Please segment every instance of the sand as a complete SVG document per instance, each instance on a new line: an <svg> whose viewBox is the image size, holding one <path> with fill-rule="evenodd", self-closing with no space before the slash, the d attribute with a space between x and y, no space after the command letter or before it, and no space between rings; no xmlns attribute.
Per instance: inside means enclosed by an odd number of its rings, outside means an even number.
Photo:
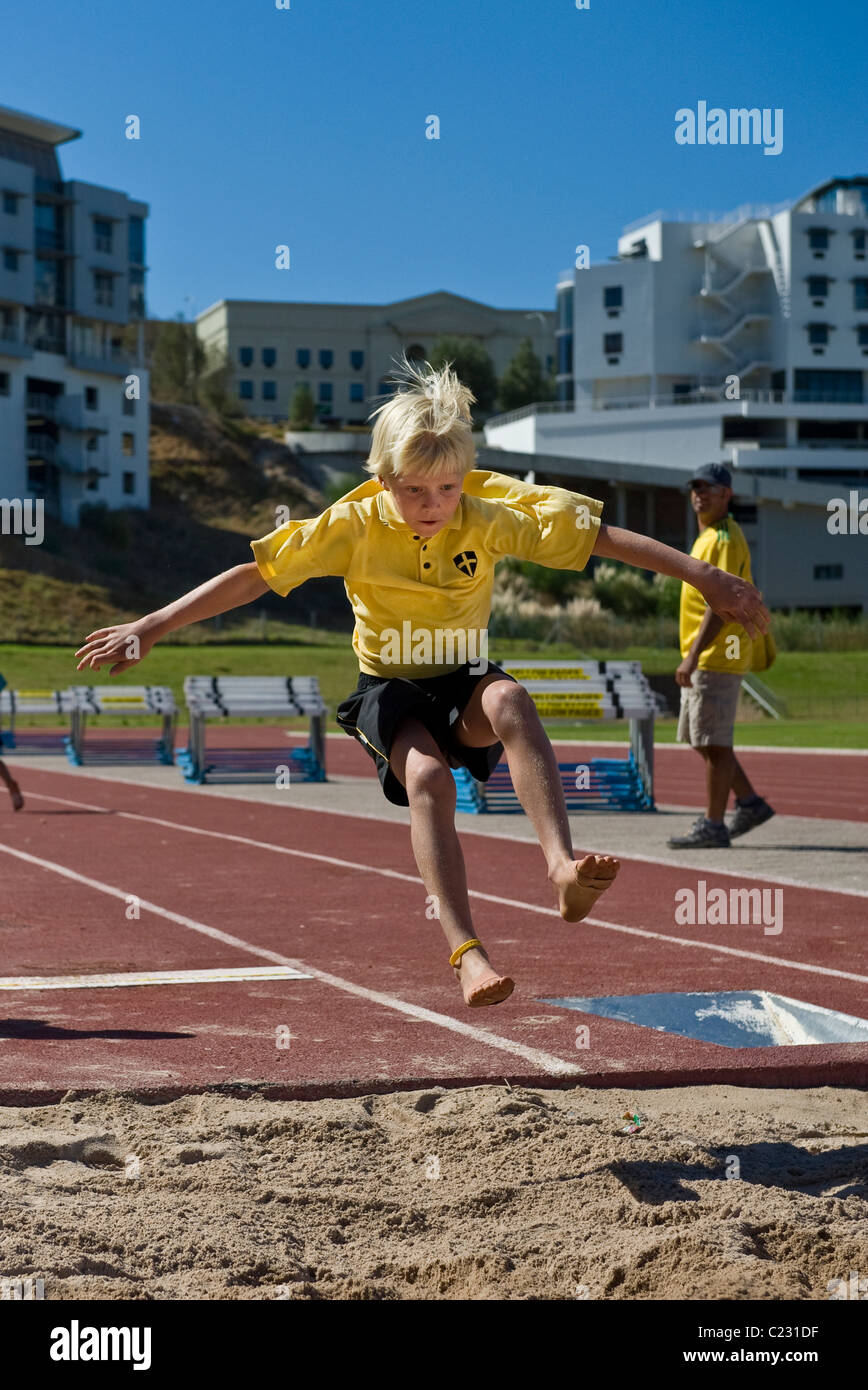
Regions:
<svg viewBox="0 0 868 1390"><path fill-rule="evenodd" d="M830 1282L868 1268L868 1092L825 1087L807 1090L694 1087L641 1092L509 1089L504 1085L415 1091L353 1099L282 1102L209 1093L154 1106L112 1093L36 1108L0 1108L0 1276L43 1276L46 1299L409 1299L828 1300ZM646 1117L640 1134L620 1133L628 1106Z"/></svg>

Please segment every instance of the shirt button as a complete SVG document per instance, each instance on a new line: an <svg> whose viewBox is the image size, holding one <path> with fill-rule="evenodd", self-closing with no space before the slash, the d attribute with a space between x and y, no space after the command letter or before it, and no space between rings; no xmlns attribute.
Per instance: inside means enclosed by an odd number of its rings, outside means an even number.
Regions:
<svg viewBox="0 0 868 1390"><path fill-rule="evenodd" d="M429 562L424 562L422 567L426 569L431 567Z"/></svg>
<svg viewBox="0 0 868 1390"><path fill-rule="evenodd" d="M426 550L427 548L427 544L423 544L422 549L422 550Z"/></svg>
<svg viewBox="0 0 868 1390"><path fill-rule="evenodd" d="M415 540L419 540L421 538L417 535L413 535L413 539Z"/></svg>

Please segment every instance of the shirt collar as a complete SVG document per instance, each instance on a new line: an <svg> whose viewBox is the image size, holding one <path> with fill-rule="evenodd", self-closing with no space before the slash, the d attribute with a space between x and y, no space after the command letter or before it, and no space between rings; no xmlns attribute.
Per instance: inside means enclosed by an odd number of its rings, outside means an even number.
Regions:
<svg viewBox="0 0 868 1390"><path fill-rule="evenodd" d="M379 517L387 525L393 528L416 534L412 527L402 519L393 502L390 493L386 488L381 488L376 499ZM463 523L464 501L463 496L453 517L441 530L455 530L460 528Z"/></svg>

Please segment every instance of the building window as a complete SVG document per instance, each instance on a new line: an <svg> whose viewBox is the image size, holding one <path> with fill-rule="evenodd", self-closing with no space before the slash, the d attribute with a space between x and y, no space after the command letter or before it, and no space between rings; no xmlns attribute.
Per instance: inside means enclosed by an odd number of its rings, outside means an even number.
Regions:
<svg viewBox="0 0 868 1390"><path fill-rule="evenodd" d="M111 253L113 248L113 225L111 220L102 218L93 218L94 248L98 251Z"/></svg>
<svg viewBox="0 0 868 1390"><path fill-rule="evenodd" d="M145 318L144 278L144 269L130 268L128 272L129 296L129 314L131 318Z"/></svg>
<svg viewBox="0 0 868 1390"><path fill-rule="evenodd" d="M107 307L114 305L114 277L107 273L96 270L93 274L94 298L97 305Z"/></svg>
<svg viewBox="0 0 868 1390"><path fill-rule="evenodd" d="M319 364L321 368L326 369L331 368L333 361L333 350L325 349L320 349L318 355Z"/></svg>
<svg viewBox="0 0 868 1390"><path fill-rule="evenodd" d="M864 258L866 250L866 240L868 240L868 233L864 230L859 230L853 231L853 243L854 253L860 258Z"/></svg>
<svg viewBox="0 0 868 1390"><path fill-rule="evenodd" d="M857 327L857 334L858 344L862 347L868 348L868 324L864 324Z"/></svg>
<svg viewBox="0 0 868 1390"><path fill-rule="evenodd" d="M124 471L122 477L122 489L124 494L130 495L135 493L136 474L132 471Z"/></svg>
<svg viewBox="0 0 868 1390"><path fill-rule="evenodd" d="M307 368L310 366L311 358L311 351L308 349L301 349L300 347L297 351L297 365L301 368Z"/></svg>
<svg viewBox="0 0 868 1390"><path fill-rule="evenodd" d="M557 292L556 302L557 308L557 329L563 331L570 331L573 327L573 285L561 287Z"/></svg>
<svg viewBox="0 0 868 1390"><path fill-rule="evenodd" d="M350 359L350 365L354 371L361 371L364 365L364 350L351 350L349 355Z"/></svg>
<svg viewBox="0 0 868 1390"><path fill-rule="evenodd" d="M384 380L380 380L378 384L378 396L387 398L393 395L397 389L396 385L392 382Z"/></svg>
<svg viewBox="0 0 868 1390"><path fill-rule="evenodd" d="M252 347L243 346L239 348L239 362L242 367L248 367L252 366L254 353Z"/></svg>
<svg viewBox="0 0 868 1390"><path fill-rule="evenodd" d="M863 278L853 279L853 293L854 299L853 306L855 310L868 310L868 279Z"/></svg>
<svg viewBox="0 0 868 1390"><path fill-rule="evenodd" d="M829 277L825 276L807 276L808 288L808 296L814 299L826 298L828 295Z"/></svg>
<svg viewBox="0 0 868 1390"><path fill-rule="evenodd" d="M262 399L272 401L276 400L276 383L272 380L262 381Z"/></svg>
<svg viewBox="0 0 868 1390"><path fill-rule="evenodd" d="M551 354L547 354L546 359L546 371L549 376L552 372L554 367L554 356Z"/></svg>
<svg viewBox="0 0 868 1390"><path fill-rule="evenodd" d="M331 382L320 382L318 388L318 399L320 403L331 404L333 397L333 386Z"/></svg>
<svg viewBox="0 0 868 1390"><path fill-rule="evenodd" d="M814 251L823 252L828 249L829 239L829 233L827 229L821 228L810 228L808 231L808 242L810 249Z"/></svg>
<svg viewBox="0 0 868 1390"><path fill-rule="evenodd" d="M273 368L276 364L277 353L275 348L271 347L266 347L262 349L262 362L264 367Z"/></svg>
<svg viewBox="0 0 868 1390"><path fill-rule="evenodd" d="M4 371L0 373L0 396L11 396L10 375L8 372Z"/></svg>
<svg viewBox="0 0 868 1390"><path fill-rule="evenodd" d="M9 248L4 248L4 269L10 271L17 271L19 267L19 253Z"/></svg>
<svg viewBox="0 0 868 1390"><path fill-rule="evenodd" d="M839 580L843 578L843 564L827 564L813 566L813 576L815 580Z"/></svg>
<svg viewBox="0 0 868 1390"><path fill-rule="evenodd" d="M861 404L863 399L862 371L856 370L795 369L794 393L796 402L854 403Z"/></svg>
<svg viewBox="0 0 868 1390"><path fill-rule="evenodd" d="M128 257L130 262L138 266L144 266L145 262L144 229L144 218L137 216L131 216L128 220Z"/></svg>
<svg viewBox="0 0 868 1390"><path fill-rule="evenodd" d="M85 387L84 398L85 408L94 411L98 409L98 388L92 387Z"/></svg>
<svg viewBox="0 0 868 1390"><path fill-rule="evenodd" d="M89 434L86 439L85 448L87 452L96 452L99 447L99 436L96 434Z"/></svg>
<svg viewBox="0 0 868 1390"><path fill-rule="evenodd" d="M558 363L558 376L571 376L573 369L573 333L560 334L557 341Z"/></svg>
<svg viewBox="0 0 868 1390"><path fill-rule="evenodd" d="M135 455L135 435L130 432L124 432L121 437L122 447L122 455L128 457Z"/></svg>
<svg viewBox="0 0 868 1390"><path fill-rule="evenodd" d="M605 309L619 309L623 307L623 288L620 286L610 286L603 289L603 301Z"/></svg>
<svg viewBox="0 0 868 1390"><path fill-rule="evenodd" d="M350 383L349 390L349 398L350 402L364 402L365 398L365 389L363 383Z"/></svg>
<svg viewBox="0 0 868 1390"><path fill-rule="evenodd" d="M18 209L18 201L19 195L10 191L4 190L3 197L3 212L10 215L17 215Z"/></svg>
<svg viewBox="0 0 868 1390"><path fill-rule="evenodd" d="M623 335L619 333L604 334L604 343L603 350L605 355L619 355L623 350Z"/></svg>
<svg viewBox="0 0 868 1390"><path fill-rule="evenodd" d="M253 400L253 385L252 381L246 380L239 381L239 398L243 400Z"/></svg>
<svg viewBox="0 0 868 1390"><path fill-rule="evenodd" d="M828 338L829 326L822 323L816 323L807 325L809 343L813 345L824 345L828 344Z"/></svg>
<svg viewBox="0 0 868 1390"><path fill-rule="evenodd" d="M136 403L135 398L130 398L124 393L122 396L122 413L129 416L135 416L135 407Z"/></svg>

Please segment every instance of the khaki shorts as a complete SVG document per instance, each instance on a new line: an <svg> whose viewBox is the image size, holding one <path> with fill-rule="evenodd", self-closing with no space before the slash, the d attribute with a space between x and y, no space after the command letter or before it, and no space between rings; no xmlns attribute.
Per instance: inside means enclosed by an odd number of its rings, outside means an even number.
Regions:
<svg viewBox="0 0 868 1390"><path fill-rule="evenodd" d="M677 731L677 741L694 746L715 746L732 747L733 733L742 674L709 670L696 670L692 677L692 687L681 687L681 703Z"/></svg>

